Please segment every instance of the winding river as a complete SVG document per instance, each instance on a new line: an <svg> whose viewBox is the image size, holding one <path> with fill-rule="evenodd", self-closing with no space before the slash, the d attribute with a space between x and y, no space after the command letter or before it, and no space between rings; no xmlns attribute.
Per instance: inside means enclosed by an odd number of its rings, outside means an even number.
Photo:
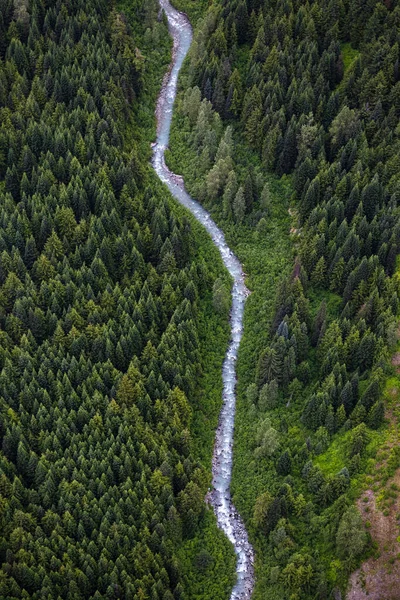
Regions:
<svg viewBox="0 0 400 600"><path fill-rule="evenodd" d="M223 262L233 279L232 298L232 306L230 318L231 332L231 340L224 360L222 373L223 381L223 404L216 433L212 469L212 490L208 495L208 500L216 515L218 524L233 544L237 557L237 581L231 593L231 600L246 600L251 597L254 585L254 553L243 522L232 503L230 491L233 451L233 439L236 397L236 361L243 330L243 319L244 307L248 291L245 285L242 265L227 245L223 232L219 229L205 209L189 195L185 189L183 179L171 172L165 164L164 153L168 145L173 108L177 89L178 75L192 40L192 28L186 16L173 8L168 0L159 0L161 8L165 11L173 41L173 59L169 71L166 76L157 104L157 139L153 147L153 166L161 181L165 183L177 201L187 208L206 229L220 252Z"/></svg>

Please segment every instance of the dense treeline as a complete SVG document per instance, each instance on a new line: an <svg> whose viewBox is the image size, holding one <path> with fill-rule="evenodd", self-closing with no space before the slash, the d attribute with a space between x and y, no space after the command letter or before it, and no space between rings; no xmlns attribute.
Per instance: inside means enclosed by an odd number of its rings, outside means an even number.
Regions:
<svg viewBox="0 0 400 600"><path fill-rule="evenodd" d="M126 20L104 0L80 0L71 3L58 0L0 0L0 430L0 598L110 598L161 599L184 598L177 552L182 538L192 536L203 513L207 475L191 454L190 424L192 409L189 403L201 371L197 327L199 299L212 285L204 263L191 262L195 246L189 222L174 215L154 184L133 140L125 141L126 125L141 89L144 58L131 35ZM137 2L132 7L147 29L157 16L156 2Z"/></svg>
<svg viewBox="0 0 400 600"><path fill-rule="evenodd" d="M381 395L388 368L388 349L395 344L399 288L394 276L400 239L399 182L400 175L398 118L400 109L399 36L400 8L396 2L337 0L312 2L260 0L215 1L198 28L186 72L189 85L179 103L180 144L189 147L193 162L182 159L193 192L212 209L228 231L256 227L257 241L270 231L272 199L267 172L290 176L293 188L292 206L297 220L294 230L297 257L290 277L282 282L270 320L269 338L254 364L254 379L247 391L247 447L253 442L254 478L264 481L264 490L252 503L252 521L263 557L260 598L326 598L335 584L342 585L365 548L366 537L357 511L349 507L352 486L366 469L369 443L385 419ZM248 518L251 481L235 485ZM327 464L335 451L341 454L337 472L318 466ZM247 452L246 443L239 435L237 452ZM244 138L251 153L236 142Z"/></svg>

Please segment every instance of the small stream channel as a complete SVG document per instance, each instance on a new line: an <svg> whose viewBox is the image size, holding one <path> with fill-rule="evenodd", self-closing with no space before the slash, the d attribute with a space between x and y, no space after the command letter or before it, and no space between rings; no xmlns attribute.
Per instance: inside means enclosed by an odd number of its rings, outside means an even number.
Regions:
<svg viewBox="0 0 400 600"><path fill-rule="evenodd" d="M232 503L230 492L230 486L232 470L234 425L236 401L236 364L239 346L242 335L244 307L248 291L245 285L242 265L227 245L223 232L216 225L207 211L186 192L182 177L176 175L169 170L165 163L164 153L168 144L174 103L177 90L178 74L192 42L192 28L186 16L173 8L168 0L158 0L167 17L170 33L173 39L173 57L169 72L167 74L158 100L156 112L158 125L156 142L153 146L153 166L161 181L165 183L178 202L187 208L206 229L220 253L225 266L233 279L232 296L232 307L230 316L231 338L225 357L222 370L223 386L223 404L216 433L212 465L212 490L208 495L208 500L216 515L219 527L223 530L233 545L237 556L237 581L231 593L231 600L246 600L251 597L254 586L254 552L249 540L243 521Z"/></svg>

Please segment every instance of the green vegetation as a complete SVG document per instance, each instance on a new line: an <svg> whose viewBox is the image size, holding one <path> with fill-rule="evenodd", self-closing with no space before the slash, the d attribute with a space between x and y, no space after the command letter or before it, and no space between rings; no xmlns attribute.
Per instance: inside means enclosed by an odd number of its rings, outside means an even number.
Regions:
<svg viewBox="0 0 400 600"><path fill-rule="evenodd" d="M209 209L243 264L252 293L246 306L244 339L240 350L233 487L235 505L244 516L257 552L255 599L328 598L336 587L344 591L349 574L371 550L355 509L351 508L364 486L368 486L377 450L388 434L384 420L387 379L391 372L388 359L396 346L399 284L395 271L400 239L398 136L399 96L398 6L372 2L362 11L358 2L279 3L260 0L215 1L195 31L195 41L182 78L168 157L170 168L183 174L189 191ZM398 468L398 456L391 448L389 474ZM359 538L345 548L347 533L360 529Z"/></svg>
<svg viewBox="0 0 400 600"><path fill-rule="evenodd" d="M220 599L229 598L229 594L235 582L235 574L236 558L231 546L226 544L226 537L217 527L215 516L212 511L208 511L200 534L194 538L185 542L179 553L183 575L183 583L187 600L202 600L206 598Z"/></svg>
<svg viewBox="0 0 400 600"><path fill-rule="evenodd" d="M229 333L225 316L213 309L212 289L216 280L227 283L219 254L197 223L172 201L148 165L150 140L155 134L154 105L171 49L165 21L157 22L157 2L121 2L117 10L103 0L72 3L0 0L0 432L0 598L119 598L172 600L201 585L205 567L200 546L204 545L212 563L206 573L216 598L226 598L232 582L234 551L219 533L212 515L203 500L210 481L211 441L221 401L221 364Z"/></svg>
<svg viewBox="0 0 400 600"><path fill-rule="evenodd" d="M140 156L144 161L150 159L151 149L149 142L154 141L156 134L156 121L154 112L157 98L160 90L163 77L168 68L171 58L172 41L168 34L168 29L166 19L158 20L159 9L158 0L137 1L127 0L118 0L116 9L123 15L123 19L129 23L131 38L140 45L135 51L141 62L141 68L142 84L138 101L132 104L128 123L128 127L125 131L127 144L131 144L133 139L138 144Z"/></svg>
<svg viewBox="0 0 400 600"><path fill-rule="evenodd" d="M203 17L206 10L209 4L209 0L172 0L171 3L174 7L183 12L187 14L192 24L195 25L200 18Z"/></svg>
<svg viewBox="0 0 400 600"><path fill-rule="evenodd" d="M204 503L210 472L213 434L221 402L221 362L228 339L229 282L216 249L198 224L174 203L149 167L150 143L155 137L154 104L170 58L171 42L156 0L121 0L115 5L104 0L0 0L0 597L9 599L102 598L224 600L233 582L234 554ZM388 366L391 352L399 349L397 326L400 281L395 269L400 240L400 133L399 6L394 2L270 0L173 0L197 24L195 42L182 79L168 161L174 171L183 173L189 190L210 210L243 264L251 294L246 306L245 332L240 351L233 490L235 503L245 519L257 553L255 600L328 598L345 588L349 573L373 550L354 504L362 489L370 485L380 507L389 515L399 489L392 479L400 465L397 422L399 378Z"/></svg>
<svg viewBox="0 0 400 600"><path fill-rule="evenodd" d="M341 44L340 48L341 50L341 55L343 62L344 73L346 73L351 65L352 65L359 56L360 52L351 46L350 42L346 42Z"/></svg>

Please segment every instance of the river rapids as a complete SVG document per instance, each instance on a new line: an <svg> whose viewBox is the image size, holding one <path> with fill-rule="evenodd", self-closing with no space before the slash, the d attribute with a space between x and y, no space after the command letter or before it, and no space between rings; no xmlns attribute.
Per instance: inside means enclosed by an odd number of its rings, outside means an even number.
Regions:
<svg viewBox="0 0 400 600"><path fill-rule="evenodd" d="M231 594L231 600L250 600L254 586L254 552L249 540L243 521L232 503L230 489L232 469L234 424L236 401L236 364L239 346L243 330L243 318L245 301L249 293L245 285L242 265L227 245L223 232L218 228L207 211L186 192L182 177L176 175L169 170L165 163L164 153L168 144L174 103L177 90L178 75L191 44L192 38L192 29L187 16L173 8L168 0L159 0L161 8L166 14L170 33L173 39L173 58L161 90L156 109L157 123L157 139L153 147L153 166L161 181L165 183L178 202L187 208L206 229L220 253L225 266L233 279L232 298L232 306L230 315L231 339L225 357L222 370L223 386L223 404L216 433L212 465L212 489L206 497L216 514L218 525L225 533L233 545L237 556L237 580Z"/></svg>

